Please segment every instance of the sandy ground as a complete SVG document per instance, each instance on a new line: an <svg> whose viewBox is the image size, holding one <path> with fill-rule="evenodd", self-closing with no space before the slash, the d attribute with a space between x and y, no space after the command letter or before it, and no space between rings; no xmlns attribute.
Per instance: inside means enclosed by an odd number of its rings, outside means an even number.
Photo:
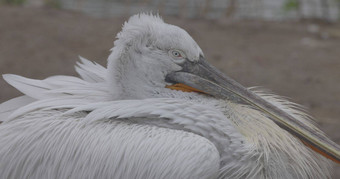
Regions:
<svg viewBox="0 0 340 179"><path fill-rule="evenodd" d="M301 104L309 108L311 114L317 118L321 128L336 142L340 145L340 29L340 24L323 24L311 25L312 22L297 23L293 22L270 23L249 21L250 22L238 22L177 19L173 18L164 18L168 22L183 27L197 40L209 60L227 74L246 86L262 86L269 89L278 94L289 97L293 101ZM113 41L122 24L126 18L96 19L79 13L52 9L36 9L2 6L0 10L0 74L13 73L32 78L42 79L51 75L76 75L73 66L80 55L105 65L109 50L113 45ZM0 103L21 94L0 79ZM334 178L340 178L340 168L337 164Z"/></svg>

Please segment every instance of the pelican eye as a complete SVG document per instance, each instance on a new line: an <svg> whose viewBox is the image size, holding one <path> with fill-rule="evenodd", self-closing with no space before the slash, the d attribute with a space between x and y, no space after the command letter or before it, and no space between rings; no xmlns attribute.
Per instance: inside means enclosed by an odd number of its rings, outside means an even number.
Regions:
<svg viewBox="0 0 340 179"><path fill-rule="evenodd" d="M172 51L172 55L176 57L181 57L183 56L179 53L181 52L176 51Z"/></svg>
<svg viewBox="0 0 340 179"><path fill-rule="evenodd" d="M174 62L177 63L183 63L185 60L185 55L182 51L178 50L171 50L170 49L169 54L173 59Z"/></svg>

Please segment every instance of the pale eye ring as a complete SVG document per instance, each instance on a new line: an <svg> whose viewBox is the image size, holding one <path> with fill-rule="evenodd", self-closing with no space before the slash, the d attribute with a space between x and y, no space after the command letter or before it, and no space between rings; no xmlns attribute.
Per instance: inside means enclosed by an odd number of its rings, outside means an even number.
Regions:
<svg viewBox="0 0 340 179"><path fill-rule="evenodd" d="M172 58L174 62L178 64L183 64L181 63L185 62L186 58L184 53L182 51L178 50L169 50L168 54L169 52L169 54Z"/></svg>
<svg viewBox="0 0 340 179"><path fill-rule="evenodd" d="M169 55L170 55L174 58L178 58L176 59L181 58L185 58L185 56L184 52L180 51L182 50L173 49L171 50L169 50Z"/></svg>
<svg viewBox="0 0 340 179"><path fill-rule="evenodd" d="M172 54L174 57L178 57L178 58L182 57L181 53L178 51L174 50L173 49Z"/></svg>

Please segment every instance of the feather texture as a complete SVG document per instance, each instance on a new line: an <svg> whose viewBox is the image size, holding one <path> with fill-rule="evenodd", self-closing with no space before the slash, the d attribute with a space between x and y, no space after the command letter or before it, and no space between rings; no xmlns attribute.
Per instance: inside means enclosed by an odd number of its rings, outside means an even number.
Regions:
<svg viewBox="0 0 340 179"><path fill-rule="evenodd" d="M25 95L23 96L17 97L0 104L0 121L3 120L7 120L12 113L16 110L21 107L29 104L36 100L34 100L34 99Z"/></svg>
<svg viewBox="0 0 340 179"><path fill-rule="evenodd" d="M191 133L147 125L138 124L127 121L107 121L85 124L82 119L87 113L80 113L65 116L62 111L49 110L28 113L20 119L0 125L0 178L47 178L51 179L68 178L141 178L189 178L216 178L219 167L219 154L214 145L207 139Z"/></svg>

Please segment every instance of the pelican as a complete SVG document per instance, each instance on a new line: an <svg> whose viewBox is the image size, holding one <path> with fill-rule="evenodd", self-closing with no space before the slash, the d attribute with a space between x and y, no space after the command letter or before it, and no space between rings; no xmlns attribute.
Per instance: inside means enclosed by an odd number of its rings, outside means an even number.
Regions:
<svg viewBox="0 0 340 179"><path fill-rule="evenodd" d="M10 74L3 75L4 79L24 95L0 104L1 125L0 123L0 178L144 178L264 178L317 178L331 178L331 161L340 162L340 148L315 126L310 116L304 113L300 106L280 97L257 88L246 88L219 71L207 62L201 49L186 31L176 26L165 23L158 15L146 14L133 15L124 25L121 32L117 35L112 52L109 56L107 68L81 57L75 68L80 77L66 76L52 76L40 81Z"/></svg>

